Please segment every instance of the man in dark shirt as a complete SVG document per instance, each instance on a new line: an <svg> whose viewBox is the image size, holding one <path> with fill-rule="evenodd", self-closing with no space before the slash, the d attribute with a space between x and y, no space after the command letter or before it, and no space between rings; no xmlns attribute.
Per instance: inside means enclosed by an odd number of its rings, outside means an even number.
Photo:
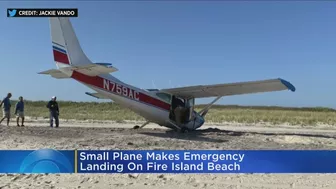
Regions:
<svg viewBox="0 0 336 189"><path fill-rule="evenodd" d="M48 110L49 108L50 114L50 127L53 127L53 119L55 119L56 124L56 128L60 127L59 126L59 109L57 101L56 103L56 98L54 95L47 105Z"/></svg>
<svg viewBox="0 0 336 189"><path fill-rule="evenodd" d="M0 108L3 104L3 117L0 121L0 125L4 119L7 118L7 126L9 126L10 116L10 110L11 106L10 99L12 95L13 94L9 93L7 95L7 97L6 97L1 101L0 106Z"/></svg>
<svg viewBox="0 0 336 189"><path fill-rule="evenodd" d="M21 117L21 126L25 126L24 125L24 103L23 98L24 97L20 96L15 108L15 114L17 117L17 126L20 126L19 124L19 120Z"/></svg>

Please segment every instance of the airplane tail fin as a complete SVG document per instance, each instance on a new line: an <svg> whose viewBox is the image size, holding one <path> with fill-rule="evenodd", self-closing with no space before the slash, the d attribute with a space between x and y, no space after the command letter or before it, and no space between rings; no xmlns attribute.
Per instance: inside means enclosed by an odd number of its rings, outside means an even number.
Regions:
<svg viewBox="0 0 336 189"><path fill-rule="evenodd" d="M52 43L54 60L56 64L58 69L52 69L38 73L43 74L50 75L55 78L59 79L64 78L70 78L74 71L90 76L96 76L102 74L108 74L119 70L114 67L109 63L92 63L83 51L80 45L69 18L61 17L54 17L50 19L50 24Z"/></svg>
<svg viewBox="0 0 336 189"><path fill-rule="evenodd" d="M69 18L63 17L54 17L50 18L49 17L50 23L51 34L53 51L54 60L58 68L83 65L92 64L92 63L83 51L80 45Z"/></svg>

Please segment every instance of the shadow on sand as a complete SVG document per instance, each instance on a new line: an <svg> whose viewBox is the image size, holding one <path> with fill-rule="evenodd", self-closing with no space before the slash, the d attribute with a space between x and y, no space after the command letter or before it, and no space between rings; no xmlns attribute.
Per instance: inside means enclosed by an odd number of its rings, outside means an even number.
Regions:
<svg viewBox="0 0 336 189"><path fill-rule="evenodd" d="M225 133L232 136L239 136L247 134L255 134L269 136L296 136L307 137L311 137L331 139L336 139L336 136L333 136L325 134L299 133L295 133L285 132L281 133L275 132L265 132L247 131L237 131L223 130L215 128L210 128L208 129L198 130L194 132L209 133Z"/></svg>
<svg viewBox="0 0 336 189"><path fill-rule="evenodd" d="M171 130L169 130L165 132L146 132L148 131L139 132L139 134L141 134L154 137L167 138L173 138L181 140L194 141L208 142L221 143L227 142L229 140L215 138L211 138L208 136L206 136L206 133L197 131L195 131L187 133L182 133Z"/></svg>
<svg viewBox="0 0 336 189"><path fill-rule="evenodd" d="M245 131L241 131L223 130L215 128L209 128L207 129L202 129L194 131L187 133L181 133L171 130L169 130L163 133L149 132L139 132L139 134L142 134L155 137L166 138L173 138L182 140L211 142L220 143L226 142L229 140L222 139L218 139L222 136L239 136L251 134L259 135L272 136L293 136L308 137L312 137L329 139L336 139L336 136L332 136L325 134L319 134L297 133L287 133L267 132ZM217 137L215 138L211 138L207 134L209 133L215 133Z"/></svg>

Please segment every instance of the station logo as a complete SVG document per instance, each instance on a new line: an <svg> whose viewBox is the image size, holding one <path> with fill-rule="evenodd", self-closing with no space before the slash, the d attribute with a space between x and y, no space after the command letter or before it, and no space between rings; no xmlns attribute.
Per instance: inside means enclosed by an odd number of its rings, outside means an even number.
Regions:
<svg viewBox="0 0 336 189"><path fill-rule="evenodd" d="M38 150L34 151L27 156L21 163L20 170L21 173L73 173L74 169L74 167L67 157L62 153L56 150L48 149L40 149L42 150Z"/></svg>

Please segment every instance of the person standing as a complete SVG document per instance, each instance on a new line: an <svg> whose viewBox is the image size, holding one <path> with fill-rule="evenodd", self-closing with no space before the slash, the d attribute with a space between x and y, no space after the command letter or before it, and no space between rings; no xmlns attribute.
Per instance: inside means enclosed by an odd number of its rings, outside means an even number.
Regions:
<svg viewBox="0 0 336 189"><path fill-rule="evenodd" d="M20 95L19 100L16 105L15 112L16 117L17 115L17 126L20 126L19 124L19 120L21 117L21 126L25 126L24 125L24 103L22 95L21 97Z"/></svg>
<svg viewBox="0 0 336 189"><path fill-rule="evenodd" d="M59 109L57 101L56 103L56 98L54 95L51 100L48 102L47 107L49 109L50 115L50 127L53 127L53 119L55 119L56 124L56 128L60 127L59 126Z"/></svg>
<svg viewBox="0 0 336 189"><path fill-rule="evenodd" d="M0 121L0 125L4 119L7 118L7 126L9 126L10 118L10 110L11 106L10 99L12 96L11 92L10 94L9 92L5 98L4 98L0 104L0 107L3 106L3 117Z"/></svg>

